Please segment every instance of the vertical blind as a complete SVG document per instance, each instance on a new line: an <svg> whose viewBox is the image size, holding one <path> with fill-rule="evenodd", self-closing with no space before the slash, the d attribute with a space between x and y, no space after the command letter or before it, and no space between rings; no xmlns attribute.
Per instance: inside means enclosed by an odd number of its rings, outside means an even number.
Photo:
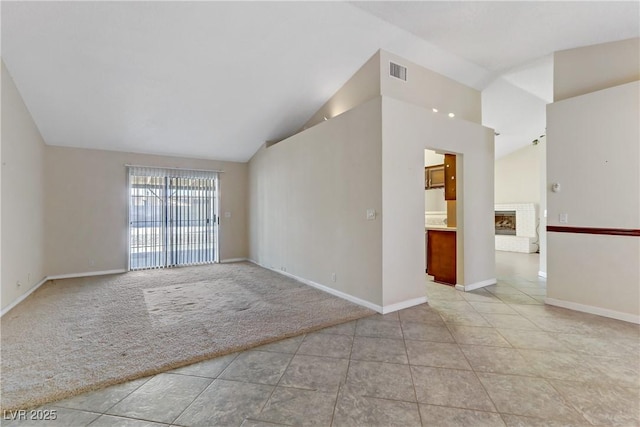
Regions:
<svg viewBox="0 0 640 427"><path fill-rule="evenodd" d="M217 188L218 173L214 171L172 169L129 166L129 224L130 246L129 266L131 270L211 263L217 261Z"/></svg>

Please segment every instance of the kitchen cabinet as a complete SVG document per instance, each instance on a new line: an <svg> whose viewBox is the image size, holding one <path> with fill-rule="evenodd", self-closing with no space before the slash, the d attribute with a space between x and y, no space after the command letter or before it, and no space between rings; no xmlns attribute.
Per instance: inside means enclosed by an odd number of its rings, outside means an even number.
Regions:
<svg viewBox="0 0 640 427"><path fill-rule="evenodd" d="M445 154L444 172L445 188L445 200L450 201L456 200L456 155L452 154Z"/></svg>
<svg viewBox="0 0 640 427"><path fill-rule="evenodd" d="M430 189L437 188L441 188L445 186L445 164L441 164L437 165L429 166L425 167L425 190Z"/></svg>
<svg viewBox="0 0 640 427"><path fill-rule="evenodd" d="M456 285L456 230L444 229L440 230L434 229L429 229L426 233L427 273L434 277L435 282L451 285Z"/></svg>

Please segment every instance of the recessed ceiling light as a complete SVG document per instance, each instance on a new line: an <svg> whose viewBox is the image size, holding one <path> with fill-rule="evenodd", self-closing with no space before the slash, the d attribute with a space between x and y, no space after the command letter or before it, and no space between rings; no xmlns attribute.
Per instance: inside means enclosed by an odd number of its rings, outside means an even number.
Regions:
<svg viewBox="0 0 640 427"><path fill-rule="evenodd" d="M432 111L435 113L439 112L438 111L438 109L436 108L432 108Z"/></svg>
<svg viewBox="0 0 640 427"><path fill-rule="evenodd" d="M447 115L451 118L455 117L455 114L454 113L450 113Z"/></svg>
<svg viewBox="0 0 640 427"><path fill-rule="evenodd" d="M327 121L328 120L326 116L324 117L324 121Z"/></svg>

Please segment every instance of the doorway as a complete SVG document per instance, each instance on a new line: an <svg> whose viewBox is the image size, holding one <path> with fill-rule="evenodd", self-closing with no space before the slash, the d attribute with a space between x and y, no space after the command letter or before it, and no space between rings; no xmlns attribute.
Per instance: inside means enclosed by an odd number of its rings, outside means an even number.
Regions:
<svg viewBox="0 0 640 427"><path fill-rule="evenodd" d="M217 172L135 167L129 167L129 270L147 269L213 263L218 261L218 176Z"/></svg>

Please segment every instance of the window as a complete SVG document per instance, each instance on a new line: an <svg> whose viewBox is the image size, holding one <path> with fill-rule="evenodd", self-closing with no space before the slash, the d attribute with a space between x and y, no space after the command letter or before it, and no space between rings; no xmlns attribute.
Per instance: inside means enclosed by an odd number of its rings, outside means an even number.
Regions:
<svg viewBox="0 0 640 427"><path fill-rule="evenodd" d="M218 262L218 238L217 194L218 172L208 171L152 168L129 166L129 270L158 268Z"/></svg>

